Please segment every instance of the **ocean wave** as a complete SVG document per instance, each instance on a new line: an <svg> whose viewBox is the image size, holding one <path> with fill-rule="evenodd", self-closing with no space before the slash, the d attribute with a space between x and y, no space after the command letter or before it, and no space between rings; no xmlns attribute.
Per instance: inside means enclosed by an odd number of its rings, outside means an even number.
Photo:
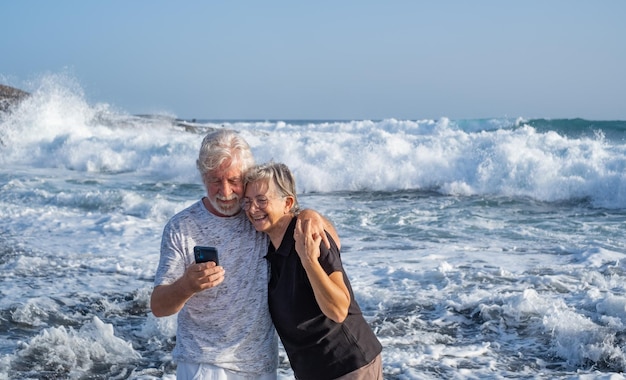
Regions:
<svg viewBox="0 0 626 380"><path fill-rule="evenodd" d="M258 162L273 160L286 163L295 172L300 192L432 190L449 195L496 195L533 198L543 201L588 199L598 207L626 208L626 164L625 121L593 121L578 119L514 119L430 120L323 120L319 121L181 120L172 115L131 115L115 111L107 104L89 104L78 86L50 81L46 82L0 121L1 161L3 165L42 168L58 168L81 172L150 174L164 181L198 182L195 160L202 135L215 129L228 128L238 130L251 145Z"/></svg>

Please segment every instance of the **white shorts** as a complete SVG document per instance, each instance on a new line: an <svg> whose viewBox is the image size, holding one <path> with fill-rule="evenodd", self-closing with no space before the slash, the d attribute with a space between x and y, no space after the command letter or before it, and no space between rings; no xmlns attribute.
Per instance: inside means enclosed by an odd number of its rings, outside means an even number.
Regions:
<svg viewBox="0 0 626 380"><path fill-rule="evenodd" d="M203 364L179 362L177 365L177 369L176 374L177 380L253 380L277 380L277 372L260 375L247 375L243 373L230 370L208 364Z"/></svg>

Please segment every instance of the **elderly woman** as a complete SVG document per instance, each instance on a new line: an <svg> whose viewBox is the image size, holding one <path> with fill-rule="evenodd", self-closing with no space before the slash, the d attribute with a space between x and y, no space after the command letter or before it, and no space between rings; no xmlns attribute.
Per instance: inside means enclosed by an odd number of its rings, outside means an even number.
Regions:
<svg viewBox="0 0 626 380"><path fill-rule="evenodd" d="M242 201L242 206L256 230L267 233L270 239L267 259L270 263L271 271L268 302L273 322L289 358L291 366L297 379L382 379L381 345L363 317L342 264L339 250L333 239L329 237L331 248L327 250L320 235L312 232L308 222L299 220L295 181L288 167L278 162L253 167L245 176L245 195Z"/></svg>

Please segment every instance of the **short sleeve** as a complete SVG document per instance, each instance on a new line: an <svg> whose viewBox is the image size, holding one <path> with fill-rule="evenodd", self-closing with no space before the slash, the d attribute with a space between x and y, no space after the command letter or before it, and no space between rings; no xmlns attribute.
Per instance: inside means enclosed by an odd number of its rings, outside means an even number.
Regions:
<svg viewBox="0 0 626 380"><path fill-rule="evenodd" d="M319 261L321 265L325 272L329 275L334 272L340 271L343 272L343 268L340 255L340 252L336 244L330 235L327 232L326 234L331 246L329 250L323 241L320 246L320 256Z"/></svg>

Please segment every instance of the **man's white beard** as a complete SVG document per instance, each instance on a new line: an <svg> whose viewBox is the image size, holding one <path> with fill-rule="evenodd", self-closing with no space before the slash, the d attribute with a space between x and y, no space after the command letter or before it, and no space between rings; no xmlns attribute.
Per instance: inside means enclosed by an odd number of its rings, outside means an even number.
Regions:
<svg viewBox="0 0 626 380"><path fill-rule="evenodd" d="M226 199L223 197L217 197L214 199L208 196L208 199L212 206L220 213L226 216L232 216L237 214L240 210L240 205L238 201L239 198L237 195L234 194ZM226 207L220 203L218 203L218 198L225 200L229 201L234 199L237 200L233 206L228 206Z"/></svg>

